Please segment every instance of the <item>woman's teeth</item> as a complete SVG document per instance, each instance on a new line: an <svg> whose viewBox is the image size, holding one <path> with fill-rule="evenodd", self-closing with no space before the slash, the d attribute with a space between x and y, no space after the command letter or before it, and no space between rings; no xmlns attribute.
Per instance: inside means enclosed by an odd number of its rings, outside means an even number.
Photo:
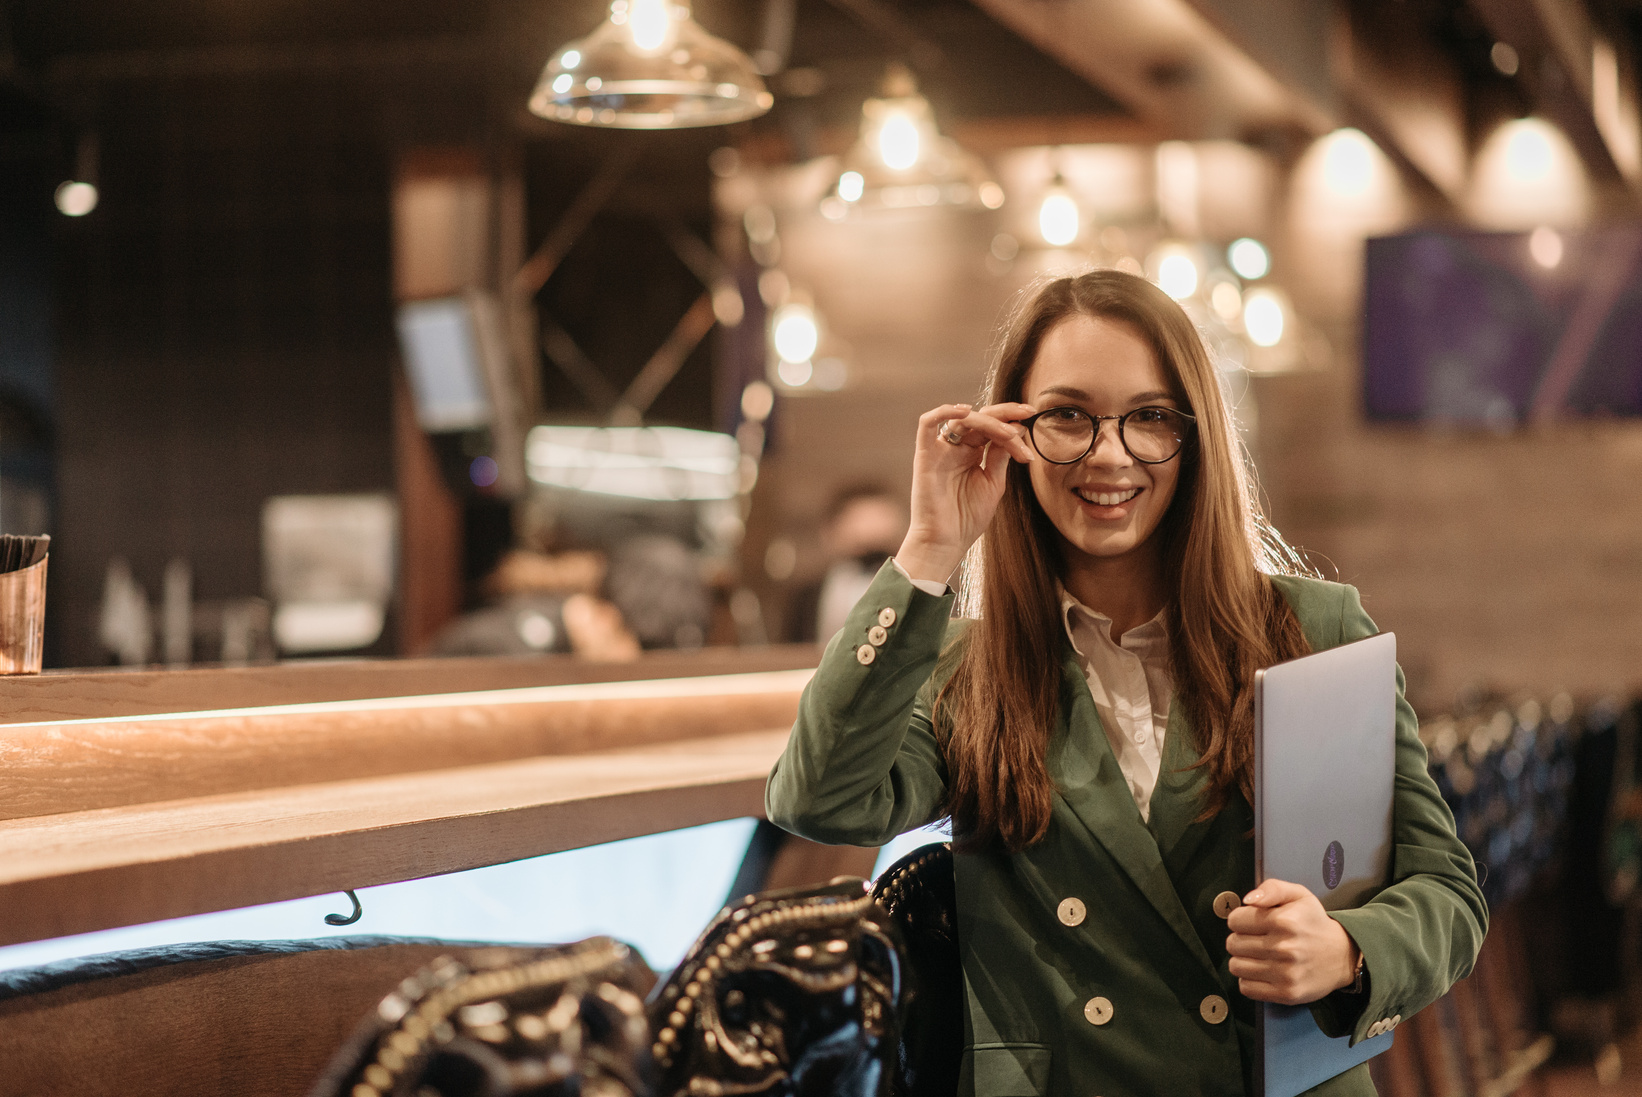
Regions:
<svg viewBox="0 0 1642 1097"><path fill-rule="evenodd" d="M1135 497L1140 492L1138 487L1121 492L1115 493L1101 493L1078 490L1078 494L1086 501L1103 506L1114 506L1119 505Z"/></svg>

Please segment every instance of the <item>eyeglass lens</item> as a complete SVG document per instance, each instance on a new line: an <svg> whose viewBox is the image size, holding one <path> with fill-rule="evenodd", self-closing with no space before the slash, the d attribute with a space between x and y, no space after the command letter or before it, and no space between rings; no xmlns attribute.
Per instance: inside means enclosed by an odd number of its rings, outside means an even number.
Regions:
<svg viewBox="0 0 1642 1097"><path fill-rule="evenodd" d="M1127 414L1119 422L1120 440L1135 459L1144 463L1158 463L1171 459L1180 449L1185 438L1187 419L1178 413L1166 408L1141 408ZM1098 423L1090 416L1077 408L1059 408L1045 413L1034 421L1031 428L1033 442L1042 456L1053 463L1070 463L1080 460L1093 448Z"/></svg>

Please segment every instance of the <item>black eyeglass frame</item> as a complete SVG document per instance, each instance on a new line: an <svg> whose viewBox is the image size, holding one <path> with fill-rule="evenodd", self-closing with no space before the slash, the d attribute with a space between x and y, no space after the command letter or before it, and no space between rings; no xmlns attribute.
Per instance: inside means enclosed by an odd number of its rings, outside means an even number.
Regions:
<svg viewBox="0 0 1642 1097"><path fill-rule="evenodd" d="M1085 459L1098 443L1102 421L1117 421L1119 442L1131 458L1140 463L1150 465L1163 464L1175 459L1184 449L1196 422L1196 417L1179 409L1150 405L1135 408L1121 415L1095 415L1071 405L1059 405L1036 413L1018 422L1026 428L1035 451L1051 464L1064 465L1075 464ZM1125 435L1125 428L1130 417L1144 411L1163 411L1179 416L1186 421L1186 430L1182 434L1179 447L1167 457L1153 461L1139 457L1130 446ZM1036 441L1034 430L1037 421L1045 415L1066 410L1073 410L1089 418L1094 426L1088 447L1074 459L1057 461L1046 456Z"/></svg>

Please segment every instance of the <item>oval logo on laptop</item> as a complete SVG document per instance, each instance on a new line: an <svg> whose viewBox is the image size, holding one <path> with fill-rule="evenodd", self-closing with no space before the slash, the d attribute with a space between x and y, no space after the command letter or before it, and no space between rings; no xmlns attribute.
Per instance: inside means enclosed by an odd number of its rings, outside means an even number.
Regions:
<svg viewBox="0 0 1642 1097"><path fill-rule="evenodd" d="M1331 841L1326 850L1323 858L1322 869L1323 878L1326 885L1331 890L1337 887L1343 878L1344 870L1344 853L1342 845L1337 841Z"/></svg>

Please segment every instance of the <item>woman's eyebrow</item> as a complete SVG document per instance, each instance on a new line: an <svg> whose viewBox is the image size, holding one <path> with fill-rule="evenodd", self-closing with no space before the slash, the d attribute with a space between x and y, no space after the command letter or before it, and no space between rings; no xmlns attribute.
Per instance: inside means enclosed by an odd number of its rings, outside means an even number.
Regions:
<svg viewBox="0 0 1642 1097"><path fill-rule="evenodd" d="M1130 397L1129 402L1131 406L1139 406L1164 401L1174 402L1175 398L1171 392L1153 390L1136 394ZM1062 396L1087 402L1090 398L1089 394L1082 390L1068 386L1051 386L1038 392L1039 399L1046 396Z"/></svg>

